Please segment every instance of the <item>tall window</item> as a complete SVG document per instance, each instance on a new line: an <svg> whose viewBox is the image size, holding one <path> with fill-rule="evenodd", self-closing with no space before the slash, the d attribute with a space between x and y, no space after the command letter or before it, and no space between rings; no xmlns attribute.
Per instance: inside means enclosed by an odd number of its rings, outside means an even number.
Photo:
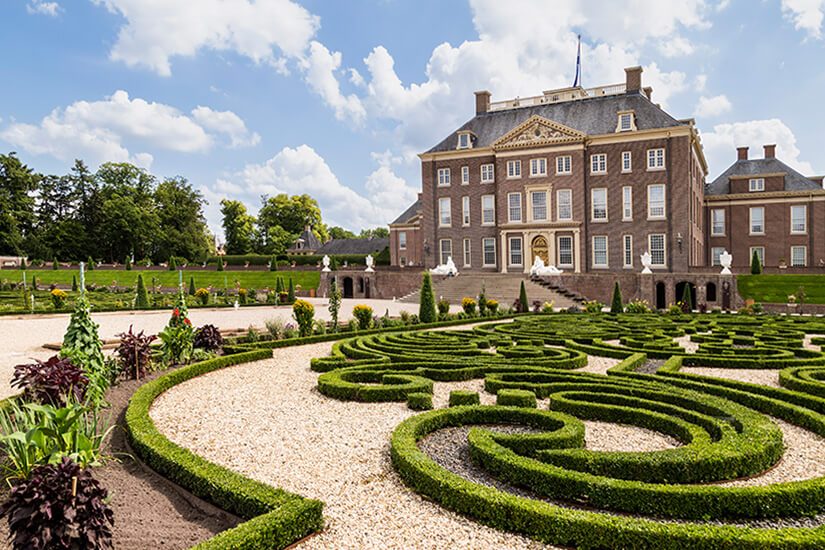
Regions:
<svg viewBox="0 0 825 550"><path fill-rule="evenodd" d="M632 267L633 263L632 235L623 235L623 247L624 267Z"/></svg>
<svg viewBox="0 0 825 550"><path fill-rule="evenodd" d="M462 185L466 185L469 184L469 167L467 166L462 166L461 169L461 181Z"/></svg>
<svg viewBox="0 0 825 550"><path fill-rule="evenodd" d="M762 234L765 232L764 219L764 207L752 207L749 209L750 213L750 234Z"/></svg>
<svg viewBox="0 0 825 550"><path fill-rule="evenodd" d="M471 267L471 239L463 239L463 247L464 267Z"/></svg>
<svg viewBox="0 0 825 550"><path fill-rule="evenodd" d="M807 229L806 228L807 215L806 214L807 210L805 205L796 205L791 207L791 233L805 233Z"/></svg>
<svg viewBox="0 0 825 550"><path fill-rule="evenodd" d="M632 113L623 113L619 115L619 123L620 131L628 131L632 130Z"/></svg>
<svg viewBox="0 0 825 550"><path fill-rule="evenodd" d="M562 189L557 191L557 220L568 220L572 219L572 193L570 189Z"/></svg>
<svg viewBox="0 0 825 550"><path fill-rule="evenodd" d="M755 192L764 191L764 178L750 178L749 181L749 192Z"/></svg>
<svg viewBox="0 0 825 550"><path fill-rule="evenodd" d="M632 220L632 187L627 186L623 188L623 220Z"/></svg>
<svg viewBox="0 0 825 550"><path fill-rule="evenodd" d="M662 266L666 265L665 244L665 234L651 234L649 237L649 250L651 257L651 265Z"/></svg>
<svg viewBox="0 0 825 550"><path fill-rule="evenodd" d="M591 173L596 174L605 173L607 172L606 163L606 154L595 154L591 156Z"/></svg>
<svg viewBox="0 0 825 550"><path fill-rule="evenodd" d="M450 186L450 168L442 168L438 170L438 186Z"/></svg>
<svg viewBox="0 0 825 550"><path fill-rule="evenodd" d="M481 183L492 183L494 180L494 164L486 164L481 166Z"/></svg>
<svg viewBox="0 0 825 550"><path fill-rule="evenodd" d="M440 249L441 263L442 265L446 264L451 257L452 253L451 240L449 239L441 239L440 242Z"/></svg>
<svg viewBox="0 0 825 550"><path fill-rule="evenodd" d="M720 256L724 253L725 249L721 247L713 247L712 250L712 266L721 266L721 261Z"/></svg>
<svg viewBox="0 0 825 550"><path fill-rule="evenodd" d="M632 156L630 151L623 151L622 154L622 173L628 173L632 171Z"/></svg>
<svg viewBox="0 0 825 550"><path fill-rule="evenodd" d="M647 163L648 170L655 170L664 169L665 165L665 148L659 148L657 149L652 149L648 150L648 165Z"/></svg>
<svg viewBox="0 0 825 550"><path fill-rule="evenodd" d="M450 198L439 198L439 214L440 226L451 226L451 213Z"/></svg>
<svg viewBox="0 0 825 550"><path fill-rule="evenodd" d="M650 185L648 188L648 218L661 218L665 217L665 185Z"/></svg>
<svg viewBox="0 0 825 550"><path fill-rule="evenodd" d="M491 224L495 223L495 214L494 195L482 195L482 224Z"/></svg>
<svg viewBox="0 0 825 550"><path fill-rule="evenodd" d="M518 159L513 161L507 161L507 178L517 178L521 177L521 163Z"/></svg>
<svg viewBox="0 0 825 550"><path fill-rule="evenodd" d="M603 235L593 236L593 267L605 267L608 265L607 244L607 236Z"/></svg>
<svg viewBox="0 0 825 550"><path fill-rule="evenodd" d="M509 193L508 196L508 200L509 222L522 222L521 205L521 193Z"/></svg>
<svg viewBox="0 0 825 550"><path fill-rule="evenodd" d="M559 266L573 266L572 236L560 236L558 239L558 262Z"/></svg>
<svg viewBox="0 0 825 550"><path fill-rule="evenodd" d="M759 260L760 265L764 265L764 247L752 247L749 249L748 262L752 259L754 252L755 252Z"/></svg>
<svg viewBox="0 0 825 550"><path fill-rule="evenodd" d="M399 245L399 249L401 250L405 250L407 245L406 238L406 232L399 232L398 235Z"/></svg>
<svg viewBox="0 0 825 550"><path fill-rule="evenodd" d="M496 262L496 248L495 250L496 238L485 238L482 240L483 248L483 260L484 266L495 266Z"/></svg>
<svg viewBox="0 0 825 550"><path fill-rule="evenodd" d="M803 246L791 246L791 266L805 266L807 263L807 247Z"/></svg>
<svg viewBox="0 0 825 550"><path fill-rule="evenodd" d="M715 236L716 235L725 235L725 209L713 209L711 212L711 234Z"/></svg>
<svg viewBox="0 0 825 550"><path fill-rule="evenodd" d="M556 157L556 164L557 162L556 173L559 174L568 174L572 173L572 167L571 156L560 156Z"/></svg>
<svg viewBox="0 0 825 550"><path fill-rule="evenodd" d="M547 171L546 166L546 158L535 158L530 160L530 176L542 176L546 175Z"/></svg>
<svg viewBox="0 0 825 550"><path fill-rule="evenodd" d="M522 241L521 237L512 237L509 239L510 255L510 265L518 265L523 265Z"/></svg>
<svg viewBox="0 0 825 550"><path fill-rule="evenodd" d="M542 221L547 220L547 195L546 191L535 191L531 193L532 207L532 219L535 221Z"/></svg>
<svg viewBox="0 0 825 550"><path fill-rule="evenodd" d="M464 226L470 226L470 200L469 196L463 196L462 199L462 221Z"/></svg>
<svg viewBox="0 0 825 550"><path fill-rule="evenodd" d="M591 190L591 205L592 207L591 220L607 220L607 188L597 188Z"/></svg>

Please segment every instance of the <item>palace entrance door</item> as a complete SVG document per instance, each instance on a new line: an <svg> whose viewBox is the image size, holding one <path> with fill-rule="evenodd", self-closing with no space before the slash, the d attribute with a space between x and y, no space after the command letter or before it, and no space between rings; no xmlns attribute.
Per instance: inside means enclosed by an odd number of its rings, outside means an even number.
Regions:
<svg viewBox="0 0 825 550"><path fill-rule="evenodd" d="M544 263L544 265L551 265L549 260L548 243L546 238L542 236L536 236L531 243L531 256L527 265L532 265L536 257L539 257Z"/></svg>

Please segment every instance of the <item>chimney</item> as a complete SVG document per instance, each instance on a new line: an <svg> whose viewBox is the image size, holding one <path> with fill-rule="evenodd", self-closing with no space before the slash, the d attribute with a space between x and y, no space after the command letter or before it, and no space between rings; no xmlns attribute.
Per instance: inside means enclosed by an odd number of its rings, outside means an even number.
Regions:
<svg viewBox="0 0 825 550"><path fill-rule="evenodd" d="M475 91L476 110L476 114L482 114L488 112L490 108L490 100L491 94L487 91Z"/></svg>
<svg viewBox="0 0 825 550"><path fill-rule="evenodd" d="M738 160L748 160L748 147L739 147L737 148Z"/></svg>
<svg viewBox="0 0 825 550"><path fill-rule="evenodd" d="M652 87L645 87L644 86L643 91L648 100L652 100Z"/></svg>
<svg viewBox="0 0 825 550"><path fill-rule="evenodd" d="M418 200L422 200L423 198L423 193L418 193Z"/></svg>
<svg viewBox="0 0 825 550"><path fill-rule="evenodd" d="M626 92L637 92L641 90L641 81L642 67L640 66L625 68L626 76Z"/></svg>
<svg viewBox="0 0 825 550"><path fill-rule="evenodd" d="M310 225L306 225L305 227L305 231L310 232L311 232L311 227Z"/></svg>
<svg viewBox="0 0 825 550"><path fill-rule="evenodd" d="M771 158L775 158L775 151L776 145L774 144L770 144L768 145L764 145L764 158L766 159Z"/></svg>
<svg viewBox="0 0 825 550"><path fill-rule="evenodd" d="M825 188L825 184L822 182L825 180L825 176L812 176L808 178L812 181Z"/></svg>

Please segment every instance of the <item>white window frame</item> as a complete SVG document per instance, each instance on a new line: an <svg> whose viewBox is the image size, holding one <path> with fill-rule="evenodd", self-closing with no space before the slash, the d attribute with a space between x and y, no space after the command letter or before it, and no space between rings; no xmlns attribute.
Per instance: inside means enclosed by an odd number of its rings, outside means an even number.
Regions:
<svg viewBox="0 0 825 550"><path fill-rule="evenodd" d="M765 207L749 207L749 235L765 235ZM756 210L761 211L761 228L757 228L760 230L754 231L754 222L753 215Z"/></svg>
<svg viewBox="0 0 825 550"><path fill-rule="evenodd" d="M601 188L591 188L591 222L604 222L608 221L609 217L608 212L608 190L605 186ZM595 200L596 192L604 192L604 216L596 218L596 202Z"/></svg>
<svg viewBox="0 0 825 550"><path fill-rule="evenodd" d="M458 134L458 142L457 149L468 149L472 147L472 142L471 137L469 133L464 132Z"/></svg>
<svg viewBox="0 0 825 550"><path fill-rule="evenodd" d="M470 196L462 196L462 225L466 227L470 226L471 222L470 213Z"/></svg>
<svg viewBox="0 0 825 550"><path fill-rule="evenodd" d="M756 251L759 258L760 263L761 267L765 265L764 259L765 253L765 248L766 247L762 246L749 247L748 263L752 261L754 251Z"/></svg>
<svg viewBox="0 0 825 550"><path fill-rule="evenodd" d="M725 247L713 247L711 250L711 266L713 267L717 266L721 266L721 262L720 257L725 251Z"/></svg>
<svg viewBox="0 0 825 550"><path fill-rule="evenodd" d="M572 220L572 189L559 189L556 193L556 205L557 209L556 216L557 221L561 221ZM562 207L566 206L568 215L563 217L562 213ZM562 196L566 196L566 200L562 200Z"/></svg>
<svg viewBox="0 0 825 550"><path fill-rule="evenodd" d="M620 132L633 131L633 113L619 113L618 128Z"/></svg>
<svg viewBox="0 0 825 550"><path fill-rule="evenodd" d="M633 268L633 236L630 234L625 234L622 236L623 252L623 267L628 268Z"/></svg>
<svg viewBox="0 0 825 550"><path fill-rule="evenodd" d="M790 267L802 267L807 266L807 246L803 246L791 246L791 252L790 256L791 260ZM797 261L794 255L797 250L802 250L802 256L801 263Z"/></svg>
<svg viewBox="0 0 825 550"><path fill-rule="evenodd" d="M398 233L398 236L399 250L406 250L407 246L406 239L406 232L403 231Z"/></svg>
<svg viewBox="0 0 825 550"><path fill-rule="evenodd" d="M437 172L438 178L437 185L440 187L445 187L450 186L450 168L439 168Z"/></svg>
<svg viewBox="0 0 825 550"><path fill-rule="evenodd" d="M665 149L662 148L647 149L647 171L657 171L666 169Z"/></svg>
<svg viewBox="0 0 825 550"><path fill-rule="evenodd" d="M653 184L647 186L648 204L648 219L664 219L667 217L666 200L666 186L663 184ZM661 214L654 214L653 209L653 203L651 197L651 193L654 188L662 188L661 210Z"/></svg>
<svg viewBox="0 0 825 550"><path fill-rule="evenodd" d="M481 196L482 224L483 225L487 226L495 224L495 195L490 194ZM490 199L492 202L492 207L488 209L485 209L485 199ZM492 219L488 221L486 216L487 212L492 212Z"/></svg>
<svg viewBox="0 0 825 550"><path fill-rule="evenodd" d="M765 183L764 178L749 178L749 192L761 192L765 190Z"/></svg>
<svg viewBox="0 0 825 550"><path fill-rule="evenodd" d="M448 197L440 197L439 200L439 227L451 227L451 199ZM445 213L446 211L446 224L445 221ZM446 209L444 208L446 203Z"/></svg>
<svg viewBox="0 0 825 550"><path fill-rule="evenodd" d="M562 156L556 156L556 175L567 175L572 174L572 157L569 155Z"/></svg>
<svg viewBox="0 0 825 550"><path fill-rule="evenodd" d="M726 216L725 209L711 209L711 236L724 236L726 233ZM721 232L717 232L717 221L715 217L717 214L721 215Z"/></svg>
<svg viewBox="0 0 825 550"><path fill-rule="evenodd" d="M624 186L622 189L622 202L623 200L622 219L624 221L632 221L633 217L633 209L632 186Z"/></svg>
<svg viewBox="0 0 825 550"><path fill-rule="evenodd" d="M606 153L602 153L598 154L592 154L590 158L591 162L590 173L594 175L605 174L607 173L607 157Z"/></svg>
<svg viewBox="0 0 825 550"><path fill-rule="evenodd" d="M508 201L508 221L512 223L515 222L523 222L522 207L522 195L519 191L514 193L508 193L507 197ZM514 204L514 199L517 199L518 204ZM517 212L517 216L513 215Z"/></svg>
<svg viewBox="0 0 825 550"><path fill-rule="evenodd" d="M520 237L508 237L509 257L509 266L523 266L524 251L523 246L523 239ZM518 242L518 251L514 250L513 244ZM518 258L515 257L514 253L518 253ZM515 261L516 258L519 261Z"/></svg>
<svg viewBox="0 0 825 550"><path fill-rule="evenodd" d="M521 160L512 160L506 162L507 174L507 179L516 179L521 178Z"/></svg>
<svg viewBox="0 0 825 550"><path fill-rule="evenodd" d="M807 234L807 205L790 205L790 224L791 222L790 231L791 234ZM794 215L794 209L802 209L802 217L801 228L795 228Z"/></svg>
<svg viewBox="0 0 825 550"><path fill-rule="evenodd" d="M651 256L651 267L667 267L667 243L666 234L660 233L648 234L648 252ZM654 237L662 237L662 263L656 263L654 260L654 253L652 245Z"/></svg>
<svg viewBox="0 0 825 550"><path fill-rule="evenodd" d="M484 164L480 166L480 180L482 184L494 183L495 179L495 175L494 164Z"/></svg>
<svg viewBox="0 0 825 550"><path fill-rule="evenodd" d="M496 267L496 238L492 237L486 237L482 239L482 255L483 267ZM492 264L487 262L487 255L488 251L486 247L487 243L492 243L492 248L493 260Z"/></svg>
<svg viewBox="0 0 825 550"><path fill-rule="evenodd" d="M607 235L593 235L591 240L592 252L591 250L592 266L595 268L605 268L609 267L609 249L608 242L609 240ZM597 250L596 241L604 241L604 263L597 263L596 258Z"/></svg>
<svg viewBox="0 0 825 550"><path fill-rule="evenodd" d="M573 245L574 247L573 237L571 236L562 235L557 237L558 263L559 267L573 267L575 259L574 254ZM563 239L570 242L570 248L570 262L566 263L562 261L562 248L561 244Z"/></svg>
<svg viewBox="0 0 825 550"><path fill-rule="evenodd" d="M542 157L535 158L530 158L530 177L541 177L547 175L547 165L546 158Z"/></svg>
<svg viewBox="0 0 825 550"><path fill-rule="evenodd" d="M448 259L452 257L452 239L439 239L439 256L441 260L442 265L446 264ZM447 250L447 258L445 258L445 243L447 243L449 250Z"/></svg>
<svg viewBox="0 0 825 550"><path fill-rule="evenodd" d="M624 173L632 173L632 153L629 151L623 151L621 156L622 161L621 172Z"/></svg>
<svg viewBox="0 0 825 550"><path fill-rule="evenodd" d="M461 169L461 185L468 185L470 181L469 170L469 166L462 166Z"/></svg>
<svg viewBox="0 0 825 550"><path fill-rule="evenodd" d="M471 267L471 239L465 238L463 241L463 251L464 267Z"/></svg>
<svg viewBox="0 0 825 550"><path fill-rule="evenodd" d="M547 196L548 194L546 190L537 190L530 192L530 209L531 217L532 221L545 221L549 220L548 211L548 203ZM536 195L544 194L544 217L536 217Z"/></svg>

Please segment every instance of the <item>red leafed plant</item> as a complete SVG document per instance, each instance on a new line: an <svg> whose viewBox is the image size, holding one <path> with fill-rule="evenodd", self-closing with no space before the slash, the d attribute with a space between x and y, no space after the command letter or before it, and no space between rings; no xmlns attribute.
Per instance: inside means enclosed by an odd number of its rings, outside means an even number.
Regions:
<svg viewBox="0 0 825 550"><path fill-rule="evenodd" d="M81 368L75 365L72 358L61 358L56 355L44 362L34 358L35 363L16 365L12 379L11 386L23 390L26 397L44 404L49 404L60 407L65 404L70 394L75 401L81 401L84 397L89 381Z"/></svg>
<svg viewBox="0 0 825 550"><path fill-rule="evenodd" d="M194 339L194 348L201 348L207 351L217 351L223 346L223 339L218 327L208 324L201 327L196 331Z"/></svg>
<svg viewBox="0 0 825 550"><path fill-rule="evenodd" d="M117 335L120 339L120 344L116 351L121 369L121 372L125 373L128 378L134 377L136 379L145 376L148 366L152 363L152 356L151 343L158 337L155 335L145 335L143 330L136 335L133 331L131 324L128 331Z"/></svg>

